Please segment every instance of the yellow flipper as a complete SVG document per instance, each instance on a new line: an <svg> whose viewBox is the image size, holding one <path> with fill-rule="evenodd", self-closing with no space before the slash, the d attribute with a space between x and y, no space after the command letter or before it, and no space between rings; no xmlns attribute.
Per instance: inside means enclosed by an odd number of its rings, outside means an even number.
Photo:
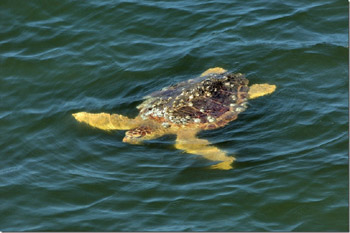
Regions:
<svg viewBox="0 0 350 233"><path fill-rule="evenodd" d="M83 122L91 126L104 130L128 130L134 127L135 125L134 120L124 116L117 114L99 113L95 113L80 112L72 114L75 119L80 122Z"/></svg>
<svg viewBox="0 0 350 233"><path fill-rule="evenodd" d="M259 97L273 93L276 89L276 85L266 84L255 84L249 87L249 89L248 96L249 94L249 99L253 99Z"/></svg>
<svg viewBox="0 0 350 233"><path fill-rule="evenodd" d="M227 170L232 169L231 163L234 162L235 158L231 156L229 156L223 151L214 146L210 145L209 141L204 139L200 139L196 137L196 131L185 130L178 132L175 147L178 149L183 150L188 153L193 154L200 155L205 158L212 161L220 161L222 162L212 166L208 168L214 169L218 169Z"/></svg>
<svg viewBox="0 0 350 233"><path fill-rule="evenodd" d="M201 74L201 78L203 76L209 75L207 74L214 73L219 74L227 72L226 71L226 70L220 67L214 67L216 68L211 68L207 70Z"/></svg>

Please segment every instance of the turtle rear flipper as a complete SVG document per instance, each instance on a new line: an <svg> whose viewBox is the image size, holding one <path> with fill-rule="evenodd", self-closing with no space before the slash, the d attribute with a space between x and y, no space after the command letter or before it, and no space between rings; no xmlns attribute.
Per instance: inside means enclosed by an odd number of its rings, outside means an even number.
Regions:
<svg viewBox="0 0 350 233"><path fill-rule="evenodd" d="M201 74L201 77L205 76L209 74L221 74L226 72L226 70L220 67L213 67L215 68L211 68L207 70Z"/></svg>
<svg viewBox="0 0 350 233"><path fill-rule="evenodd" d="M196 135L197 131L184 130L177 133L177 137L175 147L186 152L191 154L200 155L206 159L213 161L222 161L219 163L209 167L209 168L213 169L217 169L226 170L233 169L231 164L235 159L234 157L228 156L225 152L214 146L212 146L208 140L202 139L197 138Z"/></svg>
<svg viewBox="0 0 350 233"><path fill-rule="evenodd" d="M248 96L249 94L249 99L253 99L256 98L273 93L276 89L276 85L266 84L255 84L249 87L249 89Z"/></svg>
<svg viewBox="0 0 350 233"><path fill-rule="evenodd" d="M80 122L83 122L91 126L104 130L128 130L134 127L135 125L135 119L131 119L122 115L117 114L99 113L95 113L80 112L72 114L75 119Z"/></svg>

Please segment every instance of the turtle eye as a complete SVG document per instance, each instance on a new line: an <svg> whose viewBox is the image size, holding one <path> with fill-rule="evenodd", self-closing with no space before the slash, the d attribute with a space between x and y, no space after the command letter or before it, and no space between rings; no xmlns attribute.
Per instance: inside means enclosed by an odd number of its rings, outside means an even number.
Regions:
<svg viewBox="0 0 350 233"><path fill-rule="evenodd" d="M137 138L141 137L143 135L139 132L133 132L132 135L132 137Z"/></svg>
<svg viewBox="0 0 350 233"><path fill-rule="evenodd" d="M126 131L126 136L130 138L139 138L141 136L139 132L133 131L128 131L127 133Z"/></svg>

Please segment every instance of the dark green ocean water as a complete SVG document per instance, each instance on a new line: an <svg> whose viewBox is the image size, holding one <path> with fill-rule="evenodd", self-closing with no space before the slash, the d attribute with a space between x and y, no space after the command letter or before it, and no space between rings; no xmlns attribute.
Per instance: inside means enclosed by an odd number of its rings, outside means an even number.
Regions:
<svg viewBox="0 0 350 233"><path fill-rule="evenodd" d="M12 1L1 0L0 8L0 231L265 231L349 231L348 144L348 2L344 0L277 1L273 0L228 1L224 0L207 1L191 0L165 1L111 1ZM236 72L245 73L251 83L269 83L277 85L277 91L269 96L250 101L248 109L235 121L223 128L200 133L200 137L210 140L216 146L237 158L233 170L225 171L205 169L213 163L175 149L173 145L175 137L168 136L136 146L122 143L123 131L109 133L77 123L70 114L79 111L106 112L137 116L136 107L145 95L174 83L195 77L208 68L218 66Z"/></svg>

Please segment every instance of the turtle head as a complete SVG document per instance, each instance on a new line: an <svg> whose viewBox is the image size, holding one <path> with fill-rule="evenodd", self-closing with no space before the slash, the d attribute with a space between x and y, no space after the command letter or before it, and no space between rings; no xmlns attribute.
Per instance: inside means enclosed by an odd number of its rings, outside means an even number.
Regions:
<svg viewBox="0 0 350 233"><path fill-rule="evenodd" d="M149 140L155 138L156 138L156 134L155 134L153 129L149 127L145 126L140 126L142 127L135 128L126 132L125 135L124 139L123 137L123 142L131 144L140 144L145 140Z"/></svg>

